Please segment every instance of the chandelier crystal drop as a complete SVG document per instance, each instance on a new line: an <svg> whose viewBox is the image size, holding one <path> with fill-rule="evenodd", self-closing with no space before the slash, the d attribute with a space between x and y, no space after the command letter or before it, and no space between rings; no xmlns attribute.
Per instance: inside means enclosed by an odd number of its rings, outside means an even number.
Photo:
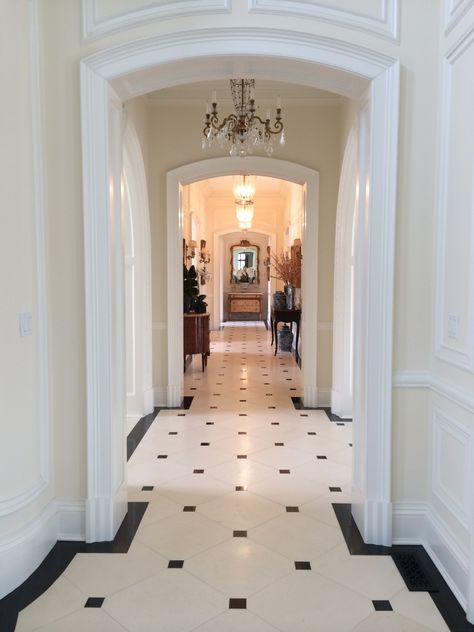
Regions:
<svg viewBox="0 0 474 632"><path fill-rule="evenodd" d="M217 106L217 92L213 91L210 104L207 104L203 131L202 148L207 149L217 144L220 148L228 148L230 156L239 156L243 157L256 151L263 150L270 157L274 151L274 138L283 146L285 142L284 129L281 112L281 97L277 98L275 119L272 123L270 110L267 110L265 120L256 114L257 108L255 101L255 79L231 79L230 83L235 112L230 114L220 121Z"/></svg>

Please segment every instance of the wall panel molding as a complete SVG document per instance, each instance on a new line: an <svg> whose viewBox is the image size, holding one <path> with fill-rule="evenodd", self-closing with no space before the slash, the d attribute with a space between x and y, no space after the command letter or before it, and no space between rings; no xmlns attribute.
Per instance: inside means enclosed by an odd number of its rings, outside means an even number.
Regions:
<svg viewBox="0 0 474 632"><path fill-rule="evenodd" d="M463 390L430 372L419 372L401 371L394 374L393 381L393 388L402 388L429 389L447 399L471 413L474 413L474 397L471 391Z"/></svg>
<svg viewBox="0 0 474 632"><path fill-rule="evenodd" d="M474 0L445 0L444 5L444 29L445 35L448 35L467 13L471 9L474 7Z"/></svg>
<svg viewBox="0 0 474 632"><path fill-rule="evenodd" d="M474 333L469 325L474 320L474 220L471 219L471 225L465 229L469 231L469 264L466 268L468 301L466 313L461 315L466 321L466 342L463 348L447 343L447 317L445 313L447 249L448 210L452 213L449 221L453 221L452 210L448 203L448 190L450 170L454 162L450 153L451 137L451 115L453 98L453 68L474 43L474 26L472 25L447 52L443 60L443 73L440 97L441 105L440 151L439 152L440 160L438 168L438 189L436 233L437 253L435 264L435 354L437 358L474 374ZM474 213L474 190L471 190L471 218Z"/></svg>
<svg viewBox="0 0 474 632"><path fill-rule="evenodd" d="M154 21L212 13L229 13L231 9L231 0L168 0L164 2L148 2L141 8L133 9L105 18L100 18L100 0L82 0L82 13L83 31L82 35L84 41L119 32Z"/></svg>
<svg viewBox="0 0 474 632"><path fill-rule="evenodd" d="M48 377L49 369L48 344L46 254L46 235L44 201L44 179L41 90L38 0L29 0L29 8L30 78L32 137L32 161L34 184L34 204L36 284L37 303L36 326L38 389L39 404L38 408L40 469L38 478L28 489L9 497L0 498L0 517L17 511L32 502L48 487L50 478L49 400L49 382Z"/></svg>
<svg viewBox="0 0 474 632"><path fill-rule="evenodd" d="M470 484L470 460L472 437L464 425L449 417L437 407L433 413L432 479L432 492L444 506L465 529L469 530L469 504L468 491ZM454 441L461 446L463 451L462 468L462 481L458 481L455 487L461 494L455 495L443 478L442 465L443 452L448 450L448 441Z"/></svg>
<svg viewBox="0 0 474 632"><path fill-rule="evenodd" d="M249 0L249 12L273 15L284 15L288 16L313 18L333 24L350 28L354 30L361 30L391 40L399 41L400 5L399 0L379 0L379 16L367 14L336 7L331 7L324 3L316 1L311 2L296 0Z"/></svg>

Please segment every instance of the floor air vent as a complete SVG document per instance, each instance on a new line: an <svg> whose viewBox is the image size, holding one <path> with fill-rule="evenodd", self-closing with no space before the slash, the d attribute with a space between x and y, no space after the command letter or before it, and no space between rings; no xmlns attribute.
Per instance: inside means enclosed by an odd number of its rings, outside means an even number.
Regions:
<svg viewBox="0 0 474 632"><path fill-rule="evenodd" d="M416 554L409 552L399 552L395 553L392 553L392 557L409 590L412 591L424 591L435 592L439 590L429 578L420 562L418 557Z"/></svg>

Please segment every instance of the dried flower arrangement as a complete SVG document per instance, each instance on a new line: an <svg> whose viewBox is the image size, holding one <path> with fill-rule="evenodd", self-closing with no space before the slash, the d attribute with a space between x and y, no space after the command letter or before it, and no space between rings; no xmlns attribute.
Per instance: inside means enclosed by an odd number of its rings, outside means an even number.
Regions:
<svg viewBox="0 0 474 632"><path fill-rule="evenodd" d="M271 259L275 272L275 273L272 277L283 281L287 285L294 285L298 277L299 271L299 264L294 257L293 260L288 253L281 253L277 255L272 254Z"/></svg>

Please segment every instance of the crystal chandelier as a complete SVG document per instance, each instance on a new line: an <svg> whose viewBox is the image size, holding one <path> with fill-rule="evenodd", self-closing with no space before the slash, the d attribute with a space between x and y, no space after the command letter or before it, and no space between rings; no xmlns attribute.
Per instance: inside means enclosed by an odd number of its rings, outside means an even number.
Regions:
<svg viewBox="0 0 474 632"><path fill-rule="evenodd" d="M272 155L274 150L273 138L278 139L280 146L285 144L284 129L281 113L281 98L277 97L276 110L276 116L273 123L270 118L270 110L267 109L265 121L256 114L257 107L255 103L255 79L231 79L230 83L235 112L228 115L220 123L217 107L217 99L216 92L212 91L211 104L207 104L204 124L202 144L203 150L217 143L222 148L227 147L231 156L246 156L256 150L263 149L268 156Z"/></svg>

